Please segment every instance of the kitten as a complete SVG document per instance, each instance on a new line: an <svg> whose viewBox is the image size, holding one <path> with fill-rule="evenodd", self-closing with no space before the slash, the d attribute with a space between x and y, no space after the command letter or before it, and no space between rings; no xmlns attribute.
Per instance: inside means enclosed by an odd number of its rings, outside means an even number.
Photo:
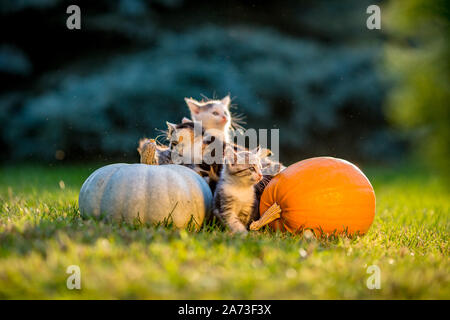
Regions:
<svg viewBox="0 0 450 320"><path fill-rule="evenodd" d="M171 156L171 163L176 163L190 168L204 178L214 193L215 185L219 178L218 178L221 166L219 163L212 163L210 164L204 161L204 154L206 149L211 146L215 139L215 137L208 135L206 139L205 131L200 123L195 123L185 117L180 124L174 124L167 122L168 127L167 136L169 143L168 149ZM219 144L219 148L222 154L224 146Z"/></svg>
<svg viewBox="0 0 450 320"><path fill-rule="evenodd" d="M139 142L139 146L137 149L140 155L140 163L152 165L160 165L172 163L171 158L171 151L168 147L158 144L155 139L142 138Z"/></svg>
<svg viewBox="0 0 450 320"><path fill-rule="evenodd" d="M281 163L277 161L273 160L268 157L265 158L261 159L261 165L263 174L269 176L274 176L285 169L287 168ZM272 153L269 149L266 149L271 155Z"/></svg>
<svg viewBox="0 0 450 320"><path fill-rule="evenodd" d="M233 120L229 109L231 100L229 95L220 100L208 100L200 102L191 98L184 98L191 112L191 116L193 121L201 122L202 125L205 130L207 136L213 136L224 141L226 143L231 143L232 126ZM286 168L281 163L272 160L267 157L262 159L261 165L264 175L269 175L274 176ZM186 118L185 117L182 121L192 121ZM241 126L235 123L234 125L242 128ZM271 153L270 150L267 151Z"/></svg>
<svg viewBox="0 0 450 320"><path fill-rule="evenodd" d="M189 108L191 113L191 119L196 122L200 122L207 133L207 134L215 136L226 142L229 142L230 138L232 122L231 114L229 109L231 100L228 94L227 96L220 100L209 100L209 99L200 101L190 98L185 98L185 101Z"/></svg>
<svg viewBox="0 0 450 320"><path fill-rule="evenodd" d="M260 164L260 152L242 151L235 152L233 148L227 147L225 151L225 163L222 168L221 176L214 194L214 215L218 217L220 221L230 229L232 233L241 233L246 234L248 225L258 217L258 200L256 196L255 185L259 183L263 177Z"/></svg>
<svg viewBox="0 0 450 320"><path fill-rule="evenodd" d="M139 143L138 151L140 155L140 162L147 164L157 164L159 165L175 163L189 165L195 163L195 159L201 158L202 146L202 136L204 132L199 126L200 132L196 133L194 129L194 123L191 121L184 121L180 124L175 124L166 122L168 127L167 134L167 138L169 141L169 146L160 145L153 139L142 138ZM194 149L195 144L199 149Z"/></svg>
<svg viewBox="0 0 450 320"><path fill-rule="evenodd" d="M193 166L194 164L201 163L202 159L204 130L200 125L190 121L185 121L184 118L181 124L175 124L167 122L168 129L167 134L167 138L169 141L169 146L168 146L172 153L172 161L175 163Z"/></svg>

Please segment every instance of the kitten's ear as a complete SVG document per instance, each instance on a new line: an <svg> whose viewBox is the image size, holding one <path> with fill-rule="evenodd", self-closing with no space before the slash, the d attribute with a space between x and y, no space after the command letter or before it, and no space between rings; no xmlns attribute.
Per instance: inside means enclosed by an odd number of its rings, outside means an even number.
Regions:
<svg viewBox="0 0 450 320"><path fill-rule="evenodd" d="M268 157L272 155L272 151L269 149L265 148L257 147L256 152L257 156L262 159Z"/></svg>
<svg viewBox="0 0 450 320"><path fill-rule="evenodd" d="M185 101L190 110L193 114L198 114L200 111L200 106L199 102L191 98L185 98Z"/></svg>
<svg viewBox="0 0 450 320"><path fill-rule="evenodd" d="M228 95L224 97L221 101L221 103L228 107L231 101L230 95L228 93Z"/></svg>
<svg viewBox="0 0 450 320"><path fill-rule="evenodd" d="M171 123L167 121L166 122L168 129L168 136L171 136L174 130L175 131L176 129L176 124Z"/></svg>
<svg viewBox="0 0 450 320"><path fill-rule="evenodd" d="M188 123L192 123L193 121L190 119L186 117L183 117L182 122L184 124Z"/></svg>

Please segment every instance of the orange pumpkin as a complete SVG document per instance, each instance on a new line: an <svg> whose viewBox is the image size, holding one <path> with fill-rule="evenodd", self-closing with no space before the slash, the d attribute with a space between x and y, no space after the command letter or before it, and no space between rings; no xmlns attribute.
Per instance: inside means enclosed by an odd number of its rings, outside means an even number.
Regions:
<svg viewBox="0 0 450 320"><path fill-rule="evenodd" d="M330 157L319 157L301 161L290 166L274 177L264 190L260 203L261 218L252 224L251 229L256 230L269 222L272 228L278 230L285 230L295 233L303 229L308 228L328 234L347 232L351 234L358 232L362 234L368 230L373 221L375 213L375 193L367 177L354 165L347 161Z"/></svg>

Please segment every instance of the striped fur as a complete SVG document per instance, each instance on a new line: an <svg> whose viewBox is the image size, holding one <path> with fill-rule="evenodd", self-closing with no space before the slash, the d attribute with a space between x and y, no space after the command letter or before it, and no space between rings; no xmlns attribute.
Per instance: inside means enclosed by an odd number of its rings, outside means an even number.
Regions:
<svg viewBox="0 0 450 320"><path fill-rule="evenodd" d="M219 181L214 194L214 215L218 217L221 222L230 229L232 233L247 233L248 224L257 218L258 212L258 200L255 187L263 178L258 154L250 151L242 151L236 152L229 146L225 152L226 164L223 165ZM240 158L246 162L235 161Z"/></svg>

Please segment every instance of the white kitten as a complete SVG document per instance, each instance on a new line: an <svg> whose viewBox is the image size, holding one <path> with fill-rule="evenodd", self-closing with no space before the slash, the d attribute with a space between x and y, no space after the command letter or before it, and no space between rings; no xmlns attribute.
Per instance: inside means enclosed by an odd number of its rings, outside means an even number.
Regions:
<svg viewBox="0 0 450 320"><path fill-rule="evenodd" d="M232 120L229 108L231 100L229 95L220 100L212 100L200 101L190 98L185 98L185 101L191 112L191 120L201 123L207 134L217 137L226 142L229 142L230 138L230 133Z"/></svg>
<svg viewBox="0 0 450 320"><path fill-rule="evenodd" d="M193 121L200 122L205 131L206 136L205 140L209 140L208 136L213 136L226 143L231 143L232 137L231 127L232 127L233 120L229 109L231 100L229 95L220 100L210 100L200 101L190 98L184 98L191 112L191 117ZM273 176L286 168L278 161L274 161L267 157L262 157L261 160L262 170L263 174ZM190 122L191 120L184 118L182 123ZM243 120L238 117L235 117L234 122Z"/></svg>

